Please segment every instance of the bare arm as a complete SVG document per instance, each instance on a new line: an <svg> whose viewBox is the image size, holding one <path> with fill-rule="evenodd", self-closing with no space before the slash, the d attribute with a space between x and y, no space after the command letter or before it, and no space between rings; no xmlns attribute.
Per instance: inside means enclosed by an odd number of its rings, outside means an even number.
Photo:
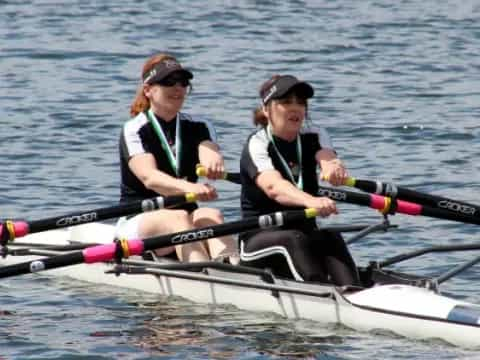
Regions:
<svg viewBox="0 0 480 360"><path fill-rule="evenodd" d="M333 185L337 186L342 185L347 181L348 173L344 165L340 159L338 159L336 154L334 150L327 148L319 150L316 154L316 159L322 171L322 177L326 178Z"/></svg>
<svg viewBox="0 0 480 360"><path fill-rule="evenodd" d="M316 208L321 216L326 216L337 213L335 202L328 198L324 197L319 197L313 196L299 189L290 182L284 179L278 171L274 170L268 170L259 174L256 179L256 183L265 193L268 197L283 205L288 206L311 207Z"/></svg>
<svg viewBox="0 0 480 360"><path fill-rule="evenodd" d="M134 174L144 185L148 189L167 196L182 193L191 192L191 183L182 179L178 179L158 170L155 160L152 154L148 153L144 153L133 156L129 161L128 165Z"/></svg>
<svg viewBox="0 0 480 360"><path fill-rule="evenodd" d="M137 178L143 183L146 188L156 192L165 196L187 193L191 192L197 194L199 201L209 201L217 198L217 193L215 188L208 184L193 183L186 180L175 178L158 169L153 155L148 153L132 156L128 164L130 168Z"/></svg>

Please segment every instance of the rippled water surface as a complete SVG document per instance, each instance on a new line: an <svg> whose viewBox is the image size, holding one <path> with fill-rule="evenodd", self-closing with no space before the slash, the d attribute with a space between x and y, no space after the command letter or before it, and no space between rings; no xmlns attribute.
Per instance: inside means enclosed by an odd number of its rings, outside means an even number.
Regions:
<svg viewBox="0 0 480 360"><path fill-rule="evenodd" d="M140 68L147 56L160 51L170 51L195 72L194 90L185 106L189 112L210 117L216 125L229 169L236 171L243 142L252 129L251 112L258 105L257 90L263 80L276 73L290 73L312 82L317 91L308 111L315 125L328 127L339 155L344 159L354 177L390 181L424 191L480 203L480 82L478 52L480 45L480 4L476 1L403 0L399 1L186 1L55 0L17 1L0 0L0 165L3 170L0 185L1 217L36 219L82 209L110 205L117 201L119 184L117 144L121 124L128 119L129 106L139 83ZM357 333L341 327L328 327L306 321L288 321L270 314L252 314L228 307L214 308L193 304L181 299L162 299L151 295L50 278L28 276L0 281L0 356L7 359L188 359L265 359L288 358L347 359L480 359L480 354L434 342L418 342L385 334ZM355 258L359 264L429 245L479 241L477 226L397 215L391 219L401 227L392 233L376 235L351 246ZM421 257L397 268L434 275L447 270L459 262L475 257L472 252ZM442 285L445 292L480 303L480 271L475 267ZM221 198L218 204L230 220L238 218L238 188L231 184L218 183ZM331 222L345 223L379 219L375 212L349 205L339 205L342 214Z"/></svg>

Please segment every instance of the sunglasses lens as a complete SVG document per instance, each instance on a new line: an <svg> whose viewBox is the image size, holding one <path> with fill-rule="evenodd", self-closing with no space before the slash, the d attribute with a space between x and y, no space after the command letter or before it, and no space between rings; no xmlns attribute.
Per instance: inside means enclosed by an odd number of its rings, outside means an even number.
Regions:
<svg viewBox="0 0 480 360"><path fill-rule="evenodd" d="M190 83L188 79L182 79L177 82L183 87L187 87Z"/></svg>
<svg viewBox="0 0 480 360"><path fill-rule="evenodd" d="M307 99L303 97L301 97L295 94L291 94L288 96L277 100L278 102L285 105L290 104L296 103L302 105L306 106L307 104Z"/></svg>
<svg viewBox="0 0 480 360"><path fill-rule="evenodd" d="M181 85L182 87L186 87L191 84L190 83L189 79L177 77L167 77L167 78L157 83L162 86L171 87L177 84L177 83Z"/></svg>

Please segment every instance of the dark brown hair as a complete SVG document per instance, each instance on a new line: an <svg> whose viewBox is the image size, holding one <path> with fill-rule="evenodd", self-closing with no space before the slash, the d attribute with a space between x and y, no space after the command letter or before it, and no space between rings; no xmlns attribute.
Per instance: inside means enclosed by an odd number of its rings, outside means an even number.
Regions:
<svg viewBox="0 0 480 360"><path fill-rule="evenodd" d="M261 105L256 108L253 112L253 123L255 126L259 126L266 127L268 123L268 119L265 115L263 111L263 106ZM276 81L280 76L281 75L276 74L262 84L259 90L260 97L262 97L262 95L265 91L267 89L272 86L272 83ZM269 106L269 104L268 104L264 106Z"/></svg>
<svg viewBox="0 0 480 360"><path fill-rule="evenodd" d="M146 111L150 106L150 101L145 95L143 89L143 79L146 73L150 71L155 65L165 60L172 60L177 61L175 57L164 53L159 53L150 57L144 64L142 69L141 78L140 76L142 82L138 89L134 100L130 108L130 115L133 117L137 115L142 112Z"/></svg>

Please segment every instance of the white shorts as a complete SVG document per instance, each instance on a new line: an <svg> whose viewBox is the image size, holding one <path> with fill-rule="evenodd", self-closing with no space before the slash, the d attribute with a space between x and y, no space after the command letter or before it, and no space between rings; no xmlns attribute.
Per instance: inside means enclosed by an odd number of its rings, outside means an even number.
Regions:
<svg viewBox="0 0 480 360"><path fill-rule="evenodd" d="M115 237L119 239L125 239L129 240L136 239L140 239L139 233L138 229L142 214L139 214L135 216L130 218L123 217L119 218L115 227Z"/></svg>
<svg viewBox="0 0 480 360"><path fill-rule="evenodd" d="M118 239L137 240L142 238L139 234L139 226L141 218L143 214L140 214L128 219L125 217L119 218L115 227L115 237ZM166 256L174 252L175 247L171 246L163 249L158 249L155 253L159 256Z"/></svg>

